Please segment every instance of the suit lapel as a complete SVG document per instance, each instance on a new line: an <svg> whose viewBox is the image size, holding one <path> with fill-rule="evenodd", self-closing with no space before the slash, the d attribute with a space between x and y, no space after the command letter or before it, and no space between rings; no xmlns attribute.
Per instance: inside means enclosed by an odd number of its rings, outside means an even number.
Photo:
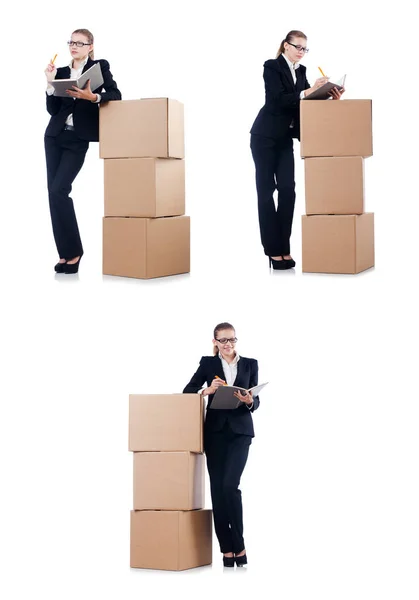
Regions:
<svg viewBox="0 0 419 600"><path fill-rule="evenodd" d="M295 86L293 78L290 69L286 60L281 54L277 59L280 70L284 73L287 78L289 83L292 87L292 89L295 89Z"/></svg>
<svg viewBox="0 0 419 600"><path fill-rule="evenodd" d="M83 68L82 73L83 73L88 69L94 64L91 58L89 57L84 67Z"/></svg>
<svg viewBox="0 0 419 600"><path fill-rule="evenodd" d="M304 79L303 71L301 67L301 65L296 71L297 80L296 85L298 91L300 92L304 89L303 85Z"/></svg>
<svg viewBox="0 0 419 600"><path fill-rule="evenodd" d="M221 358L217 355L218 356L214 356L214 371L215 375L216 375L222 379L225 380L225 376L221 360Z"/></svg>

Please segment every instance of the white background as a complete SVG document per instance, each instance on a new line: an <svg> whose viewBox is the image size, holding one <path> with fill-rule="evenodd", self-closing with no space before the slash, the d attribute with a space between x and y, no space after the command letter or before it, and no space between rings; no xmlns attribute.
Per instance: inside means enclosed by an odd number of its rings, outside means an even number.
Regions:
<svg viewBox="0 0 419 600"><path fill-rule="evenodd" d="M417 262L417 93L412 3L398 2L391 10L365 2L256 2L120 2L114 3L14 3L8 7L8 25L2 29L4 78L13 73L13 87L3 89L1 100L2 166L2 360L0 431L1 483L0 537L1 567L0 590L6 598L139 598L147 595L213 598L216 594L252 598L267 584L277 596L288 599L418 598L419 586L417 575L419 522L417 382ZM94 31L96 58L106 58L125 99L168 95L185 103L186 133L187 211L192 220L192 267L191 274L148 282L101 276L101 220L103 212L103 164L93 143L73 191L85 252L78 277L54 276L55 251L49 219L42 135L46 126L44 67L56 52L58 67L69 63L66 39L79 26ZM242 482L249 569L224 573L215 537L213 566L181 573L129 570L129 512L132 505L132 458L128 451L128 393L179 393L205 354L210 354L213 325L228 319L236 326L239 353L259 359L261 381L270 380L254 418L256 434ZM376 268L354 277L301 274L300 216L304 211L303 165L295 143L297 196L292 245L296 272L270 273L259 241L253 168L248 131L264 99L262 64L274 56L282 38L293 27L306 32L311 51L304 60L310 83L318 77L318 65L331 77L347 73L347 98L373 98L374 156L366 160L366 208L376 215Z"/></svg>

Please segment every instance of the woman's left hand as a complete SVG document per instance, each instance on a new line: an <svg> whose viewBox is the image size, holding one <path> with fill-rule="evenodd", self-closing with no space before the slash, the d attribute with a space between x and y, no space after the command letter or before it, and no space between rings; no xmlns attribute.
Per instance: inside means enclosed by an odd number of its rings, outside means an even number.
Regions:
<svg viewBox="0 0 419 600"><path fill-rule="evenodd" d="M82 99L90 101L94 101L98 98L96 94L92 93L90 85L90 80L88 80L85 88L81 89L76 86L72 86L73 89L65 91L70 96L74 98Z"/></svg>
<svg viewBox="0 0 419 600"><path fill-rule="evenodd" d="M246 392L246 396L242 391L237 391L233 393L240 401L248 405L252 404L253 402L252 391Z"/></svg>
<svg viewBox="0 0 419 600"><path fill-rule="evenodd" d="M342 88L339 92L338 88L335 87L330 90L330 94L331 94L333 100L339 100L344 92L345 92L345 88Z"/></svg>

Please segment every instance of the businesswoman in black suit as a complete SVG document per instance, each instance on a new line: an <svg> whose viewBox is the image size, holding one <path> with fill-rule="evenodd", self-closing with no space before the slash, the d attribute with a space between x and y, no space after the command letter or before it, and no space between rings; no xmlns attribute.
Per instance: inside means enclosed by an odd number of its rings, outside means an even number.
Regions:
<svg viewBox="0 0 419 600"><path fill-rule="evenodd" d="M48 85L46 94L46 106L51 117L45 132L45 145L49 201L53 232L60 260L55 267L57 273L77 273L83 252L82 245L72 199L69 197L73 183L83 164L90 141L99 141L99 105L104 102L121 99L121 94L111 74L108 60L93 60L93 35L86 29L76 29L68 43L72 59L68 66L56 69L52 60L45 70ZM91 91L90 80L84 90L74 86L67 91L68 98L53 96L54 88L48 83L52 80L78 77L97 62L100 64L104 82L100 88Z"/></svg>
<svg viewBox="0 0 419 600"><path fill-rule="evenodd" d="M251 148L256 170L256 181L261 239L265 254L269 256L269 263L274 269L281 270L292 268L296 265L290 253L290 242L295 200L293 138L300 139L300 126L299 111L301 99L324 84L328 79L324 77L317 79L312 88L308 82L306 76L306 67L299 64L305 53L308 52L306 35L300 31L294 30L289 32L281 44L276 59L265 61L263 74L265 85L265 104L258 114L251 129ZM335 88L331 91L332 99L339 99L342 93ZM278 192L278 203L276 209L273 197L275 187Z"/></svg>
<svg viewBox="0 0 419 600"><path fill-rule="evenodd" d="M217 388L225 383L248 389L258 384L258 365L256 360L242 357L235 351L236 340L234 327L229 323L221 323L214 328L214 356L202 356L198 369L184 389L182 393L197 393L206 384L201 394L208 397L207 411L204 426L204 444L211 487L211 492L215 530L223 557L224 566L234 567L235 562L238 567L248 563L243 536L243 525L241 491L239 489L240 479L246 463L254 431L251 413L259 407L259 397L252 397L251 392L244 395L236 393L237 398L241 401L241 405L235 410L211 409L211 403Z"/></svg>

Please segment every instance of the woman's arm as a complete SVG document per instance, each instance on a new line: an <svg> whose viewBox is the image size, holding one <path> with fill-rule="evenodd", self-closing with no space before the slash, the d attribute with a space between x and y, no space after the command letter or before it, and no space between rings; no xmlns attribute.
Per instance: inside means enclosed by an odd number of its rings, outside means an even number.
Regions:
<svg viewBox="0 0 419 600"><path fill-rule="evenodd" d="M121 100L122 96L117 86L117 84L114 80L111 72L109 63L107 60L101 59L100 64L103 77L104 80L103 87L105 91L100 93L101 98L100 102L102 103L114 100Z"/></svg>
<svg viewBox="0 0 419 600"><path fill-rule="evenodd" d="M206 372L203 366L204 359L201 358L198 370L195 372L190 381L183 390L183 393L196 393L202 389L203 385L206 381L207 377Z"/></svg>
<svg viewBox="0 0 419 600"><path fill-rule="evenodd" d="M250 377L250 383L249 387L251 388L257 385L258 385L258 364L257 360L253 360L255 361L252 361L252 365ZM258 408L260 404L259 398L260 397L256 396L253 399L253 404L251 408L249 410L253 411L252 412Z"/></svg>

